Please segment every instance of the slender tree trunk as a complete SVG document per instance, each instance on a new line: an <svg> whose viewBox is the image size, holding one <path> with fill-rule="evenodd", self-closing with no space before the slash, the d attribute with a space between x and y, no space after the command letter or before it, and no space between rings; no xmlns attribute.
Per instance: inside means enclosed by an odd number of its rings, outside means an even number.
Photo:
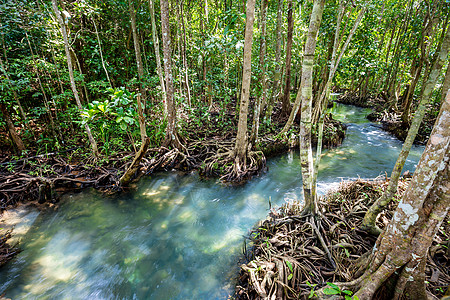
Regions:
<svg viewBox="0 0 450 300"><path fill-rule="evenodd" d="M58 137L56 133L55 126L53 118L50 107L49 108L47 94L42 83L41 78L39 72L39 71L36 67L36 74L39 85L40 88L44 98L44 104L46 108L48 117L49 117L50 125L51 132L57 143L58 143ZM30 40L28 34L25 32L26 37L27 41L32 57L34 57L35 56L33 48L32 48Z"/></svg>
<svg viewBox="0 0 450 300"><path fill-rule="evenodd" d="M93 23L97 39L98 44L99 46L99 50L102 66L105 72L110 87L112 87L112 84L106 67L102 51L102 48L100 39L98 31L95 20L92 16L92 23Z"/></svg>
<svg viewBox="0 0 450 300"><path fill-rule="evenodd" d="M281 67L281 53L282 31L282 27L283 5L283 0L277 0L277 14L276 37L276 41L275 62L274 81L272 89L272 95L268 104L266 112L265 118L270 124L273 111L274 102L275 104L280 96Z"/></svg>
<svg viewBox="0 0 450 300"><path fill-rule="evenodd" d="M260 17L260 43L259 66L261 74L260 77L261 95L259 95L254 109L254 114L250 142L253 146L257 141L259 130L260 115L266 101L267 88L266 77L265 57L266 55L266 28L267 14L267 10L268 0L261 0Z"/></svg>
<svg viewBox="0 0 450 300"><path fill-rule="evenodd" d="M397 190L398 182L403 167L418 131L421 123L426 111L426 107L430 100L440 72L443 65L447 58L450 46L450 30L448 30L441 48L438 58L435 63L424 87L419 106L416 111L400 154L392 171L388 187L383 195L370 207L365 216L363 222L363 227L370 232L377 234L380 234L380 229L376 227L375 222L378 215L381 211L390 201Z"/></svg>
<svg viewBox="0 0 450 300"><path fill-rule="evenodd" d="M292 53L293 35L294 21L293 12L294 8L293 7L292 0L288 0L288 26L287 37L286 50L285 73L285 86L282 101L282 113L281 111L282 116L287 116L291 110L290 96L291 82L291 65Z"/></svg>
<svg viewBox="0 0 450 300"><path fill-rule="evenodd" d="M61 27L61 31L63 36L64 43L67 60L68 68L72 91L74 95L77 105L80 111L82 107L79 96L74 79L72 58L69 46L69 41L68 39L66 26L63 18L60 13L57 2L57 0L52 0L53 9L59 23ZM85 129L89 139L94 154L97 158L99 155L97 144L91 132L89 125L85 123Z"/></svg>
<svg viewBox="0 0 450 300"><path fill-rule="evenodd" d="M247 0L246 15L246 22L244 46L242 82L239 114L238 129L234 151L233 155L236 159L235 167L239 170L241 169L241 164L245 166L248 144L247 123L251 76L251 54L253 38L253 29L255 6L255 0Z"/></svg>
<svg viewBox="0 0 450 300"><path fill-rule="evenodd" d="M183 38L182 47L182 56L184 71L184 78L186 90L186 94L188 102L188 106L191 107L191 95L189 82L188 71L188 67L186 55L186 32L184 18L183 2L181 1L180 0L180 4L181 14L180 15L183 33L182 40Z"/></svg>
<svg viewBox="0 0 450 300"><path fill-rule="evenodd" d="M126 185L132 180L136 173L139 169L140 162L145 155L147 151L148 147L150 143L150 140L147 135L145 128L145 119L140 95L137 98L138 111L139 121L141 132L141 138L142 142L139 151L137 152L133 161L119 181L122 186Z"/></svg>
<svg viewBox="0 0 450 300"><path fill-rule="evenodd" d="M317 37L322 17L325 1L323 0L314 0L313 8L312 12L306 41L302 66L302 72L301 85L297 95L301 100L300 143L300 148L301 168L303 188L305 203L303 213L308 213L317 214L317 201L315 192L316 188L312 186L312 182L314 171L311 141L311 135L312 125L311 121L312 99L312 91L314 56L317 41Z"/></svg>
<svg viewBox="0 0 450 300"><path fill-rule="evenodd" d="M155 55L157 67L157 71L160 83L161 88L162 98L164 110L164 115L166 118L167 114L167 106L166 91L163 74L161 63L159 44L159 40L156 26L155 17L155 13L153 0L149 0L150 11L152 26L152 34L155 51Z"/></svg>
<svg viewBox="0 0 450 300"><path fill-rule="evenodd" d="M13 142L15 146L16 146L20 153L25 150L25 146L24 146L23 142L15 129L15 127L13 123L10 115L5 104L1 102L0 103L0 111L2 112L3 116L4 117Z"/></svg>
<svg viewBox="0 0 450 300"><path fill-rule="evenodd" d="M179 149L184 148L180 143L176 127L177 113L174 98L174 90L172 70L171 45L170 27L169 18L169 4L168 0L160 0L161 16L161 24L163 48L163 54L164 68L166 83L166 93L168 116L165 139L163 143L165 147L173 146Z"/></svg>
<svg viewBox="0 0 450 300"><path fill-rule="evenodd" d="M129 7L131 22L132 32L135 51L135 54L137 66L139 81L140 92L145 104L146 98L146 94L145 90L143 86L144 74L142 58L141 52L138 35L136 25L136 14L134 6L133 0L129 0ZM145 106L143 109L144 109L145 112ZM141 130L142 132L142 127Z"/></svg>

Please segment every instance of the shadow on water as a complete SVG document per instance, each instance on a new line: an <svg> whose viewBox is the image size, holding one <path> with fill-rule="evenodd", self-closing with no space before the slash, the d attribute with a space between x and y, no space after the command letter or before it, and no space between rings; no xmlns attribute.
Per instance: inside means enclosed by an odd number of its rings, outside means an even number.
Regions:
<svg viewBox="0 0 450 300"><path fill-rule="evenodd" d="M196 173L185 175L173 173L157 174L141 180L135 192L113 197L105 197L93 190L65 197L58 211L43 213L28 211L18 215L25 227L33 225L23 238L23 252L0 271L0 295L3 290L7 297L14 299L226 299L233 289L232 279L238 272L237 261L241 254L243 238L255 223L267 215L269 198L272 204L278 205L301 198L300 162L298 152L290 152L268 161L269 171L241 187L222 186L214 180L201 179ZM320 167L319 190L322 194L340 182L341 178L374 177L391 171L401 147L401 142L384 133L377 125L364 120L368 110L347 106L338 106L337 113L342 120L349 123L346 139L341 147L325 152ZM414 147L405 169L413 170L424 147Z"/></svg>

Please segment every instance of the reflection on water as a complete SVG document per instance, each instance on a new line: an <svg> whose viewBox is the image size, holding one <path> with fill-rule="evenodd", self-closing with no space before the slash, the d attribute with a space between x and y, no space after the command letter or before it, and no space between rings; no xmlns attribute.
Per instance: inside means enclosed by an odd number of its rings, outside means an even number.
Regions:
<svg viewBox="0 0 450 300"><path fill-rule="evenodd" d="M242 187L225 187L212 180L201 179L195 174L181 175L174 173L158 174L140 181L136 192L113 197L105 197L93 190L65 197L58 212L39 213L27 211L18 216L25 221L16 226L30 229L23 238L22 246L24 250L20 255L0 271L0 295L3 290L7 297L14 299L227 299L233 288L232 278L236 276L244 236L255 223L266 216L270 202L278 205L301 198L300 164L298 152L291 152L268 161L269 171ZM391 171L402 144L364 119L366 110L345 106L337 108L340 117L350 123L345 141L340 148L325 152L320 168L319 190L322 194L340 181L340 177L373 177ZM413 170L424 147L415 147L407 163L406 169Z"/></svg>

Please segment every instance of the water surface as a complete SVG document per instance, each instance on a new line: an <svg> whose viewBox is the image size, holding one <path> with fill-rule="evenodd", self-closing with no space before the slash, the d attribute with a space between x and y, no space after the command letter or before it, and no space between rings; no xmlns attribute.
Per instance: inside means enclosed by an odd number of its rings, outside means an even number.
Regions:
<svg viewBox="0 0 450 300"><path fill-rule="evenodd" d="M57 212L38 213L33 211L18 211L13 219L21 229L23 252L0 271L0 295L3 290L8 298L17 299L226 299L233 291L233 279L237 274L244 238L250 228L267 215L269 204L278 205L301 198L300 162L298 152L290 152L268 161L269 171L241 187L224 186L213 180L203 180L195 173L184 175L173 172L157 174L141 180L134 192L108 198L93 190L66 196ZM323 194L329 189L336 186L344 178L373 178L391 171L401 147L401 142L382 131L378 125L368 122L365 118L369 111L349 106L338 106L336 110L337 116L349 125L344 143L338 148L325 152L321 161L319 177L319 192ZM413 171L424 147L414 147L404 168ZM30 229L25 233L23 227Z"/></svg>

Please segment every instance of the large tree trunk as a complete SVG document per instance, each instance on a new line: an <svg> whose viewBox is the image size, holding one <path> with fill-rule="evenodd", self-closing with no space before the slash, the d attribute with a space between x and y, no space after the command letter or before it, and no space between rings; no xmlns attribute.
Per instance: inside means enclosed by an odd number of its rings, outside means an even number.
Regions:
<svg viewBox="0 0 450 300"><path fill-rule="evenodd" d="M160 0L161 16L161 24L163 47L163 56L166 85L166 97L167 101L168 117L165 138L163 145L166 147L171 146L181 149L184 147L180 143L176 127L176 120L177 116L174 98L174 91L172 70L171 47L171 41L169 17L169 5L168 0Z"/></svg>
<svg viewBox="0 0 450 300"><path fill-rule="evenodd" d="M150 11L152 26L152 34L155 51L155 55L157 67L157 71L160 83L161 88L162 98L164 110L164 116L167 116L167 106L166 91L163 74L161 63L159 44L159 40L157 31L156 26L155 17L155 13L153 0L149 0Z"/></svg>
<svg viewBox="0 0 450 300"><path fill-rule="evenodd" d="M293 12L294 8L293 7L292 0L288 0L288 25L287 38L286 49L285 72L285 76L286 80L285 85L282 101L282 113L281 111L282 116L286 116L290 113L291 109L290 99L291 79L291 63L292 53L293 35L294 21Z"/></svg>
<svg viewBox="0 0 450 300"><path fill-rule="evenodd" d="M424 152L408 188L398 206L391 221L384 232L378 239L374 248L374 253L369 261L368 268L360 278L343 286L358 286L359 288L355 295L361 300L370 300L381 285L391 279L395 281L395 289L388 297L392 299L428 299L425 292L424 273L428 250L439 227L450 209L450 93L448 93Z"/></svg>
<svg viewBox="0 0 450 300"><path fill-rule="evenodd" d="M247 122L250 90L251 74L251 54L253 38L253 29L255 6L255 0L247 0L246 17L245 39L244 43L242 83L238 125L238 129L234 151L233 155L236 159L235 168L239 170L242 165L245 166L248 145Z"/></svg>
<svg viewBox="0 0 450 300"><path fill-rule="evenodd" d="M259 131L260 114L265 104L267 91L266 78L265 58L266 54L266 30L267 10L268 0L261 0L260 21L260 44L259 63L260 73L261 71L260 79L261 89L262 89L261 93L258 97L254 109L254 115L252 127L252 132L250 142L254 145L257 140Z"/></svg>
<svg viewBox="0 0 450 300"><path fill-rule="evenodd" d="M400 154L397 160L391 175L388 187L385 192L370 208L365 215L363 223L363 227L370 232L377 234L381 231L376 227L375 222L376 218L381 211L390 201L397 190L398 182L402 170L421 123L426 111L426 107L430 100L440 72L443 65L447 58L447 55L450 48L450 30L447 29L447 32L438 57L434 64L433 68L426 83L422 93L420 103L415 114Z"/></svg>
<svg viewBox="0 0 450 300"><path fill-rule="evenodd" d="M23 142L15 129L15 127L13 123L10 115L4 103L0 102L0 111L2 112L3 116L4 117L13 142L19 151L20 152L24 151L25 149Z"/></svg>
<svg viewBox="0 0 450 300"><path fill-rule="evenodd" d="M68 68L72 91L74 95L77 105L80 111L82 107L78 92L76 87L73 70L73 64L72 59L69 42L67 32L65 21L61 15L58 7L57 0L52 0L52 6L60 26L61 26L61 31L63 36L65 51L67 59ZM94 154L97 158L99 155L97 144L91 132L89 125L85 123L85 129L89 139Z"/></svg>
<svg viewBox="0 0 450 300"><path fill-rule="evenodd" d="M315 0L313 6L305 47L302 68L301 86L296 97L301 99L300 143L300 148L301 168L303 187L305 205L303 211L305 213L311 213L315 214L317 210L315 187L312 187L314 170L311 142L311 134L312 126L311 122L312 100L312 88L313 76L314 56L317 40L318 31L321 23L325 0Z"/></svg>

